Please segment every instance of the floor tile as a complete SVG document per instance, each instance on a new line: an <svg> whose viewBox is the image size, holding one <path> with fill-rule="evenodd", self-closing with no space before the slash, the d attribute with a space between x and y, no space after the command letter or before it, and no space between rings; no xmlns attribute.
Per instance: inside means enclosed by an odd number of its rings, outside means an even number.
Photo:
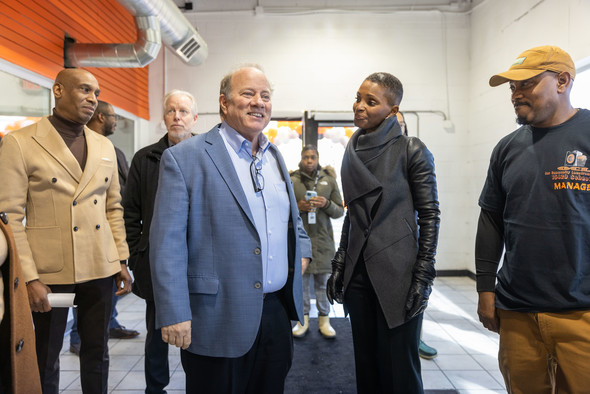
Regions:
<svg viewBox="0 0 590 394"><path fill-rule="evenodd" d="M110 371L108 379L108 387L109 391L113 390L126 376L128 372L124 371ZM66 389L68 393L75 392L82 393L81 384L80 379L78 378L70 385Z"/></svg>
<svg viewBox="0 0 590 394"><path fill-rule="evenodd" d="M80 366L79 363L79 358L77 355L67 352L69 353L62 354L60 357L60 371L79 371Z"/></svg>
<svg viewBox="0 0 590 394"><path fill-rule="evenodd" d="M505 387L505 384L504 379L499 369L498 368L493 370L488 370L488 373L503 387Z"/></svg>
<svg viewBox="0 0 590 394"><path fill-rule="evenodd" d="M140 356L144 355L144 343L140 341L134 340L117 340L110 349L109 352L110 356L113 358L120 355L131 355Z"/></svg>
<svg viewBox="0 0 590 394"><path fill-rule="evenodd" d="M471 356L486 370L491 371L489 370L499 371L498 360L496 355L474 354Z"/></svg>
<svg viewBox="0 0 590 394"><path fill-rule="evenodd" d="M113 394L144 394L145 392L145 390L120 390L116 389L110 392Z"/></svg>
<svg viewBox="0 0 590 394"><path fill-rule="evenodd" d="M482 366L477 363L475 359L469 355L448 355L442 354L434 360L441 370L447 371L462 370L484 370Z"/></svg>
<svg viewBox="0 0 590 394"><path fill-rule="evenodd" d="M184 389L186 385L186 377L184 371L180 370L182 371L177 371L171 376L169 386L168 384L167 389L174 390L184 390Z"/></svg>
<svg viewBox="0 0 590 394"><path fill-rule="evenodd" d="M462 346L451 340L446 341L440 340L426 340L426 343L433 348L437 349L439 356L444 355L464 355L468 354Z"/></svg>
<svg viewBox="0 0 590 394"><path fill-rule="evenodd" d="M440 369L439 367L434 360L429 360L421 359L421 365L422 371L440 371Z"/></svg>
<svg viewBox="0 0 590 394"><path fill-rule="evenodd" d="M112 356L110 357L109 368L110 371L129 371L133 369L133 367L143 358L140 356L116 355L116 357Z"/></svg>
<svg viewBox="0 0 590 394"><path fill-rule="evenodd" d="M442 371L430 371L422 371L423 384L425 390L446 389L451 389L455 388L449 379L445 375Z"/></svg>
<svg viewBox="0 0 590 394"><path fill-rule="evenodd" d="M145 390L146 385L145 384L145 377L143 372L138 372L132 371L128 372L124 380L120 381L116 387L117 390Z"/></svg>
<svg viewBox="0 0 590 394"><path fill-rule="evenodd" d="M444 372L446 376L451 382L456 389L493 389L495 390L503 388L487 371L473 371L469 370L463 371L454 371L446 370Z"/></svg>
<svg viewBox="0 0 590 394"><path fill-rule="evenodd" d="M60 390L63 390L68 388L75 380L79 379L79 371L65 371L60 369L60 377L59 386Z"/></svg>

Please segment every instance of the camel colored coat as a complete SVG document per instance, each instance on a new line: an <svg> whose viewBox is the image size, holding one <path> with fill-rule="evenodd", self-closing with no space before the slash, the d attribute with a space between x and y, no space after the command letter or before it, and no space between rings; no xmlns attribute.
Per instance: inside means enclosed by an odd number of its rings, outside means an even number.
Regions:
<svg viewBox="0 0 590 394"><path fill-rule="evenodd" d="M112 276L120 271L120 260L126 260L129 255L126 242L116 156L112 143L106 138L84 127L87 152L87 160L83 172L75 158L46 116L39 122L8 134L2 140L0 146L0 165L3 185L0 189L0 210L6 212L13 232L22 266L24 280L28 282L37 278L46 284L72 284ZM22 222L26 218L26 227Z"/></svg>
<svg viewBox="0 0 590 394"><path fill-rule="evenodd" d="M26 287L23 279L15 244L10 227L6 223L8 222L4 213L0 213L0 237L5 237L8 247L8 257L5 264L9 266L2 270L8 274L3 279L7 288L5 293L8 297L5 301L6 311L2 324L7 326L7 330L2 330L3 335L8 334L10 338L2 338L2 357L7 357L7 353L10 352L10 363L5 360L1 363L4 367L10 365L11 389L13 394L41 394L41 386L37 362L34 330ZM9 343L10 351L4 348L5 343Z"/></svg>

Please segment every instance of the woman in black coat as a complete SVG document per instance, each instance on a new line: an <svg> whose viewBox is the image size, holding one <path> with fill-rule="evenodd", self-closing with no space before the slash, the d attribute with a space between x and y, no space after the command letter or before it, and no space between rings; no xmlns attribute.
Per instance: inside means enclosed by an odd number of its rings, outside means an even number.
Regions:
<svg viewBox="0 0 590 394"><path fill-rule="evenodd" d="M422 318L436 273L434 267L440 216L433 156L418 138L403 136L396 117L403 94L402 83L389 73L373 73L361 84L353 107L355 125L359 128L350 139L343 158L341 173L344 199L348 209L345 219L339 248L332 262L332 271L327 290L329 299L343 303L351 318L358 393L422 393L423 389L418 351Z"/></svg>

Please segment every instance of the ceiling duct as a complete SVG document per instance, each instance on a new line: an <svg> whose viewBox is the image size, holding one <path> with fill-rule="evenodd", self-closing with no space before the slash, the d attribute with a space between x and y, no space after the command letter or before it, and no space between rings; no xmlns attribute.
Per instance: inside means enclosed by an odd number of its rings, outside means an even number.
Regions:
<svg viewBox="0 0 590 394"><path fill-rule="evenodd" d="M132 44L90 44L76 43L74 39L66 37L64 44L64 59L65 67L105 67L109 68L122 67L130 68L137 67L143 67L155 59L161 47L162 42L186 63L190 65L199 65L207 58L208 52L207 44L181 12L172 0L118 0L135 18L137 29L137 42Z"/></svg>
<svg viewBox="0 0 590 394"><path fill-rule="evenodd" d="M161 47L161 39L159 22L157 17L153 16L136 16L135 21L137 28L137 39L136 43L122 43L118 44L98 43L88 44L80 43L76 43L74 39L66 37L64 43L64 62L66 68L73 67L94 67L117 68L137 68L143 67L153 61L156 57Z"/></svg>
<svg viewBox="0 0 590 394"><path fill-rule="evenodd" d="M172 0L117 0L124 6L134 15L152 15L159 18L162 41L167 47L173 51L184 61L190 65L199 65L208 57L208 49L207 45L203 39L182 13Z"/></svg>

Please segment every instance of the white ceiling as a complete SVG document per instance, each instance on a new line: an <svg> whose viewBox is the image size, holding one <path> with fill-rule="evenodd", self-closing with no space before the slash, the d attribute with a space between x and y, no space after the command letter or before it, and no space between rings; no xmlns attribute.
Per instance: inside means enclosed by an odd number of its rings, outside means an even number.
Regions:
<svg viewBox="0 0 590 394"><path fill-rule="evenodd" d="M453 1L443 0L192 0L173 0L182 9L186 3L192 3L193 10L184 12L194 13L205 12L240 12L249 11L261 13L297 13L329 10L367 12L390 11L435 10L454 12L466 12L485 0L457 0Z"/></svg>

